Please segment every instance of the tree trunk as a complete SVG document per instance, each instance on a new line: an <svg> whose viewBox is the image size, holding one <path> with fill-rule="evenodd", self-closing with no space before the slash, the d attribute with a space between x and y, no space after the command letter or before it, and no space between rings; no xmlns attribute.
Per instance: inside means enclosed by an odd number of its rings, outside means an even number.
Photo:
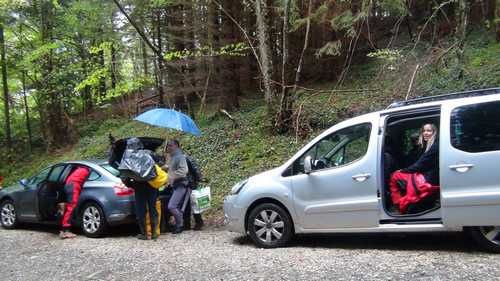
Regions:
<svg viewBox="0 0 500 281"><path fill-rule="evenodd" d="M217 22L216 7L214 3L210 1L207 8L207 39L206 37L208 47L213 51L217 46L217 39L216 35L217 31ZM216 86L218 81L220 80L219 69L215 62L215 58L213 56L209 56L207 60L207 64L208 72L213 78L209 78L213 86L209 88L207 84L206 86L204 96L201 100L204 107L206 104L207 95L209 96L214 94L214 86Z"/></svg>
<svg viewBox="0 0 500 281"><path fill-rule="evenodd" d="M458 46L457 57L460 64L462 64L464 59L464 49L467 32L467 28L469 19L469 14L470 8L469 3L465 0L458 0L458 5L455 16L457 23L455 34L456 39L458 42ZM463 67L460 67L460 72L458 76L460 79L463 75Z"/></svg>
<svg viewBox="0 0 500 281"><path fill-rule="evenodd" d="M146 46L143 40L140 40L140 43L142 54L143 72L145 77L149 76L149 72L148 71L149 67L147 50Z"/></svg>
<svg viewBox="0 0 500 281"><path fill-rule="evenodd" d="M291 115L290 100L289 96L290 92L288 88L287 70L289 51L288 43L289 29L289 17L290 9L289 0L284 0L284 11L282 31L282 58L281 81L281 95L279 105L279 109L277 112L275 119L275 127L277 130L282 132L287 131L288 127L287 121Z"/></svg>
<svg viewBox="0 0 500 281"><path fill-rule="evenodd" d="M83 108L84 116L86 117L93 109L93 105L94 105L92 93L90 86L86 86L83 90L82 95ZM82 63L82 67L84 75L87 76L89 71L88 70L88 65L89 57L90 57L86 50L83 46L83 44L82 44L79 51L80 56ZM82 40L84 39L80 38L80 42L84 41Z"/></svg>
<svg viewBox="0 0 500 281"><path fill-rule="evenodd" d="M499 42L500 42L500 0L496 0L495 13L495 20L494 20L496 27L496 41Z"/></svg>
<svg viewBox="0 0 500 281"><path fill-rule="evenodd" d="M110 73L111 79L111 87L114 91L116 89L117 79L117 61L116 50L113 42L111 45L111 64L110 69L111 75Z"/></svg>
<svg viewBox="0 0 500 281"><path fill-rule="evenodd" d="M159 103L160 107L164 107L165 103L164 102L164 69L163 54L162 47L161 24L161 11L157 9L156 16L156 29L157 45L158 51L157 56L158 70L159 70L158 77L158 85L159 99Z"/></svg>
<svg viewBox="0 0 500 281"><path fill-rule="evenodd" d="M257 28L257 32L259 55L260 60L262 67L262 83L263 83L265 99L267 106L268 116L274 119L275 106L274 99L274 93L272 83L272 75L273 69L271 57L271 53L270 48L268 44L269 40L269 35L268 28L266 20L267 12L267 6L264 0L255 0L255 8Z"/></svg>
<svg viewBox="0 0 500 281"><path fill-rule="evenodd" d="M49 150L63 146L71 142L71 137L69 125L67 121L63 116L62 101L58 92L53 88L53 73L54 67L53 52L51 51L42 57L43 71L42 75L46 78L42 89L44 94L43 99L44 111L47 118L45 119L46 125L43 127L47 128L47 146ZM53 42L54 11L53 2L48 0L42 1L40 18L41 22L41 39L43 43Z"/></svg>
<svg viewBox="0 0 500 281"><path fill-rule="evenodd" d="M101 77L99 83L99 94L102 102L106 96L106 90L107 92L106 85L106 79L105 77ZM100 68L103 69L105 68L105 63L104 50L100 49L98 53L98 63ZM99 31L102 33L102 30Z"/></svg>
<svg viewBox="0 0 500 281"><path fill-rule="evenodd" d="M31 154L32 148L32 136L30 115L29 109L26 92L26 90L25 71L23 69L22 74L22 83L23 93L23 97L25 112L26 121L26 125L28 136L28 145L29 151Z"/></svg>
<svg viewBox="0 0 500 281"><path fill-rule="evenodd" d="M6 55L6 51L4 37L4 28L2 23L0 23L0 42L1 58L2 72L3 94L4 105L5 127L5 138L6 144L9 149L12 147L11 131L10 122L10 113L9 96L8 87L7 72Z"/></svg>
<svg viewBox="0 0 500 281"><path fill-rule="evenodd" d="M217 61L221 65L220 70L221 77L224 77L225 82L221 81L221 92L219 96L219 109L224 109L230 111L239 108L239 96L241 91L240 84L240 67L239 58L235 56L222 55L218 57ZM232 23L227 15L221 13L221 31L221 43L219 44L221 47L238 42L239 33L236 25ZM236 18L241 18L241 13L242 7L240 1L225 0L222 7L227 11L229 11L232 16Z"/></svg>
<svg viewBox="0 0 500 281"><path fill-rule="evenodd" d="M117 52L114 41L111 41L110 51L111 55L111 60L110 69L111 87L113 91L114 89L115 91L118 78L117 56ZM111 30L114 34L115 33L115 29L114 22L115 14L114 10L111 14Z"/></svg>

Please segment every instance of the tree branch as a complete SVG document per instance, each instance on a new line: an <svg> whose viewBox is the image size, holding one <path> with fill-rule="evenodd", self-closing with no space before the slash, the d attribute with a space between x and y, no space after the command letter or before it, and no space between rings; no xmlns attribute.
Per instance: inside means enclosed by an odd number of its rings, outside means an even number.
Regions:
<svg viewBox="0 0 500 281"><path fill-rule="evenodd" d="M124 16L126 17L129 22L134 28L142 39L151 49L154 53L162 57L163 57L160 50L155 46L153 45L144 32L140 27L127 13L123 7L118 1L119 0L113 0L113 1L119 9Z"/></svg>

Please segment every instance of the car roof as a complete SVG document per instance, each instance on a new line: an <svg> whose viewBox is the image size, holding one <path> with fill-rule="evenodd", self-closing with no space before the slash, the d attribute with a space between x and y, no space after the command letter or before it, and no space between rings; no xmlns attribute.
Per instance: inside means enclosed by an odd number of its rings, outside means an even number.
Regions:
<svg viewBox="0 0 500 281"><path fill-rule="evenodd" d="M467 102L473 100L480 102L484 101L485 102L500 98L500 87L498 88L492 88L469 91L460 92L440 95L416 98L411 100L395 102L388 106L386 109L378 111L378 113L385 114L406 110L416 109L428 107L437 107L442 105L451 103L455 104L459 104L462 102Z"/></svg>
<svg viewBox="0 0 500 281"><path fill-rule="evenodd" d="M94 159L90 160L78 160L66 161L62 163L69 164L75 164L92 165L98 165L107 164L108 162L107 160L103 159Z"/></svg>
<svg viewBox="0 0 500 281"><path fill-rule="evenodd" d="M88 166L93 169L100 173L101 175L105 175L108 179L116 180L118 177L115 176L110 172L100 165L104 165L108 164L108 161L103 159L94 159L92 160L76 160L68 161L57 163L53 165L52 166L60 164L70 164L83 165Z"/></svg>

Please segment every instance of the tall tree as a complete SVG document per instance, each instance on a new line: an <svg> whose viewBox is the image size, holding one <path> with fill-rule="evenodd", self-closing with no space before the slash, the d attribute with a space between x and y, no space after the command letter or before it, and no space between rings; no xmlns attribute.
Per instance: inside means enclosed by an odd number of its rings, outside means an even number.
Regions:
<svg viewBox="0 0 500 281"><path fill-rule="evenodd" d="M2 75L3 93L5 124L5 132L6 144L8 148L12 147L11 131L10 120L10 107L8 81L7 73L6 52L4 36L4 26L2 22L0 22L0 43L1 61L0 61L2 69Z"/></svg>
<svg viewBox="0 0 500 281"><path fill-rule="evenodd" d="M276 110L274 99L275 93L273 88L272 79L273 68L270 45L268 45L270 36L269 35L268 27L267 22L267 4L265 0L255 0L255 9L257 29L257 33L259 56L260 61L261 65L262 82L264 90L265 99L267 106L268 115L273 121Z"/></svg>
<svg viewBox="0 0 500 281"><path fill-rule="evenodd" d="M495 20L494 20L496 28L496 38L497 42L500 42L500 0L496 0L495 11Z"/></svg>

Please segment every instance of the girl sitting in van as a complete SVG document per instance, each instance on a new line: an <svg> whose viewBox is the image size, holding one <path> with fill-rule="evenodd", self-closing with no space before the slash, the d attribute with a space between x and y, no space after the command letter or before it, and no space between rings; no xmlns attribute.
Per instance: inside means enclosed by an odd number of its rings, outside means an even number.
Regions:
<svg viewBox="0 0 500 281"><path fill-rule="evenodd" d="M432 209L435 205L435 198L439 191L439 156L438 133L437 127L432 124L425 124L421 130L418 142L424 152L415 163L404 169L397 171L391 176L390 187L392 203L397 206L401 214L410 213L418 213L428 209Z"/></svg>
<svg viewBox="0 0 500 281"><path fill-rule="evenodd" d="M399 170L403 173L419 173L423 174L427 182L433 185L439 185L439 152L438 135L438 131L437 127L433 124L426 124L421 128L418 141L418 145L421 147L424 152L415 163L404 169Z"/></svg>

